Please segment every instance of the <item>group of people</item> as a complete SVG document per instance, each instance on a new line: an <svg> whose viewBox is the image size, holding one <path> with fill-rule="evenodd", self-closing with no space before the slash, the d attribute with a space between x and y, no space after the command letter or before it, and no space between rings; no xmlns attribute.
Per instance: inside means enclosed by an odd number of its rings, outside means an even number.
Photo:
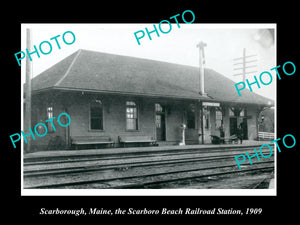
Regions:
<svg viewBox="0 0 300 225"><path fill-rule="evenodd" d="M239 139L241 144L242 144L244 136L244 122L241 122L238 127L237 130L236 134L238 138ZM224 138L225 134L223 129L224 128L220 127L220 137L223 138Z"/></svg>

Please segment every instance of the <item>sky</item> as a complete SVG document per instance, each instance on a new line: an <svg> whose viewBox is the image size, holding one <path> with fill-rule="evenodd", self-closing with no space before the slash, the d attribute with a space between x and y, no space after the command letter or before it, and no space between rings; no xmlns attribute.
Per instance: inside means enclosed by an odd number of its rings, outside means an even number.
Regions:
<svg viewBox="0 0 300 225"><path fill-rule="evenodd" d="M21 29L21 47L20 51L25 51L26 47L26 28L31 28L31 34L32 44L38 48L41 42L48 41L52 44L52 52L47 55L40 54L40 58L35 54L32 55L32 77L36 76L79 49L83 49L108 53L130 56L199 67L199 49L195 46L201 41L206 42L205 53L205 67L212 69L222 74L235 82L242 82L242 76L232 76L242 71L233 69L241 67L233 64L240 61L233 60L242 56L244 47L246 50L246 55L256 55L247 59L256 60L258 61L247 64L254 67L246 71L257 71L246 76L250 82L254 80L253 76L258 76L264 71L268 71L276 78L275 72L269 70L276 66L276 30L274 39L269 29L276 29L276 24L185 24L182 22L179 29L176 23L172 23L172 28L170 32L166 34L159 32L159 38L155 32L151 34L152 40L148 38L147 33L140 41L140 46L137 42L134 33L142 29L146 34L145 28L147 27L149 31L153 30L153 24L22 24ZM273 80L272 84L266 86L262 85L260 89L253 85L253 91L261 95L274 100L276 97L276 79ZM66 45L61 38L66 31L72 31L75 35L76 39L74 43L70 45ZM22 84L25 80L25 59L22 61L21 73ZM53 37L59 35L58 40L62 49L58 49L55 40L49 40ZM160 28L165 31L169 29L169 25L165 24ZM43 44L43 48L46 53L47 50L47 44ZM72 40L70 35L66 36L66 41Z"/></svg>

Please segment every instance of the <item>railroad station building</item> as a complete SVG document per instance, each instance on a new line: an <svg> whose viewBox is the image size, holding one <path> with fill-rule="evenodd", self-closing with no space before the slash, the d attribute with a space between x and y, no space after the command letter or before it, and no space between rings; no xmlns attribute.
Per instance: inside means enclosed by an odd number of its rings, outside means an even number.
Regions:
<svg viewBox="0 0 300 225"><path fill-rule="evenodd" d="M71 116L71 124L67 127L61 127L54 120L55 132L53 129L51 123L47 124L49 133L43 137L37 137L32 143L32 149L44 150L51 149L73 149L72 141L78 137L96 138L101 137L107 137L114 142L114 147L120 146L119 136L148 136L157 141L158 145L178 145L182 140L182 124L186 124L185 135L185 144L211 144L211 135L228 137L236 133L239 125L243 121L244 139L256 140L258 136L258 115L266 107L270 107L274 105L273 101L247 90L243 90L243 96L239 96L234 86L234 82L216 71L206 68L204 72L204 89L206 94L199 94L199 68L195 67L152 60L84 50L78 50L31 80L32 93L31 100L31 121L32 127L38 123L59 115L64 111Z"/></svg>

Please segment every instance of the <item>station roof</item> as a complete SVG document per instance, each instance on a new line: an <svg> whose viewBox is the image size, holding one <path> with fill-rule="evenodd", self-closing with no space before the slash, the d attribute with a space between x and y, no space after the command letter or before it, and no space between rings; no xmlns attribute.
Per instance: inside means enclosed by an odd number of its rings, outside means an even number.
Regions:
<svg viewBox="0 0 300 225"><path fill-rule="evenodd" d="M58 89L63 90L88 91L104 93L125 94L129 94L142 96L165 97L184 99L198 99L208 101L254 104L265 105L274 105L274 101L249 91L247 88L241 91L242 96L239 96L235 88L233 81L211 69L205 69L205 90L207 97L199 95L199 68L195 67L164 62L140 58L104 53L80 49L32 79L32 89L33 93L45 90Z"/></svg>

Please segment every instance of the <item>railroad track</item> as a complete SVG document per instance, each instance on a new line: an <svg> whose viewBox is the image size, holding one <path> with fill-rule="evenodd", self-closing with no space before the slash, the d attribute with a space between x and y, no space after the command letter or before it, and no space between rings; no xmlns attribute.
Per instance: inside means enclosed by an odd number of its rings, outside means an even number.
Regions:
<svg viewBox="0 0 300 225"><path fill-rule="evenodd" d="M213 152L206 153L200 152L185 152L159 155L155 154L151 156L148 155L144 156L132 156L107 158L103 159L77 160L68 160L61 162L57 162L56 166L47 166L53 164L53 162L40 164L41 163L26 165L23 175L27 177L49 175L56 174L60 174L84 172L100 170L113 169L132 168L134 167L160 165L174 164L190 162L210 161L228 159L233 159L237 155L238 155L237 151L229 153L222 151L217 151ZM245 151L245 149L238 151L241 153ZM83 162L89 162L85 164Z"/></svg>
<svg viewBox="0 0 300 225"><path fill-rule="evenodd" d="M235 149L229 152L219 151L209 151L205 152L202 150L188 152L164 153L165 154L158 153L151 155L147 154L138 156L134 155L129 155L117 157L109 157L98 159L92 158L92 160L82 161L76 158L72 162L68 161L53 163L53 161L48 164L44 162L44 165L36 164L24 165L24 188L140 188L157 187L174 182L185 181L208 177L218 177L236 174L247 173L249 174L254 173L274 171L274 163L273 158L265 159L252 165L248 164L243 164L243 169L239 171L233 157L248 150L244 148L239 150ZM84 161L87 165L81 165Z"/></svg>
<svg viewBox="0 0 300 225"><path fill-rule="evenodd" d="M29 158L24 158L24 166L31 165L35 165L52 164L68 162L80 162L97 160L101 159L105 160L123 158L135 158L146 157L154 155L160 156L171 155L179 155L195 153L214 153L212 152L219 153L217 152L223 153L229 150L231 152L235 151L240 152L248 150L253 150L253 148L260 146L241 146L237 145L236 147L225 147L221 149L220 148L214 149L215 148L203 149L196 148L186 149L166 150L152 151L148 151L144 149L140 151L128 152L124 152L101 154L84 154L84 150L81 150L80 154L68 155L66 156L62 155L58 155L43 157L38 156ZM101 153L101 150L98 151Z"/></svg>
<svg viewBox="0 0 300 225"><path fill-rule="evenodd" d="M229 151L222 149L213 149L209 150L205 149L194 149L170 151L154 152L144 152L116 154L102 155L76 155L58 156L42 158L42 161L39 157L31 159L25 159L23 163L24 167L36 166L41 165L42 167L46 165L57 164L65 164L76 163L76 162L80 163L96 161L102 160L105 161L123 159L127 159L132 160L136 159L147 158L155 156L157 157L174 156L179 156L181 157L185 155L196 155L206 153L211 154L215 153L220 155L229 153L230 152L238 155L238 153L243 153L249 150L253 150L253 147L244 147L240 148L234 148Z"/></svg>
<svg viewBox="0 0 300 225"><path fill-rule="evenodd" d="M134 188L160 188L164 187L168 188L168 184L170 187L170 184L180 182L188 182L192 183L193 182L195 183L195 178L196 179L200 179L196 181L197 182L201 182L201 179L205 178L207 178L210 180L223 179L227 176L230 175L249 174L247 175L258 173L270 172L274 170L274 166L270 166L266 165L266 166L255 168L246 169L242 171L238 171L234 170L222 172L214 172L206 174L194 175L186 176L182 177L166 178L160 180L156 180L144 181L140 183L136 183L129 185L115 185L111 188L117 189ZM225 165L224 167L212 168L213 169L227 168L226 167ZM270 161L269 160L268 164L272 164L274 162ZM255 189L261 182L254 186ZM128 182L132 182L132 179L131 181ZM207 180L204 181L207 182Z"/></svg>

